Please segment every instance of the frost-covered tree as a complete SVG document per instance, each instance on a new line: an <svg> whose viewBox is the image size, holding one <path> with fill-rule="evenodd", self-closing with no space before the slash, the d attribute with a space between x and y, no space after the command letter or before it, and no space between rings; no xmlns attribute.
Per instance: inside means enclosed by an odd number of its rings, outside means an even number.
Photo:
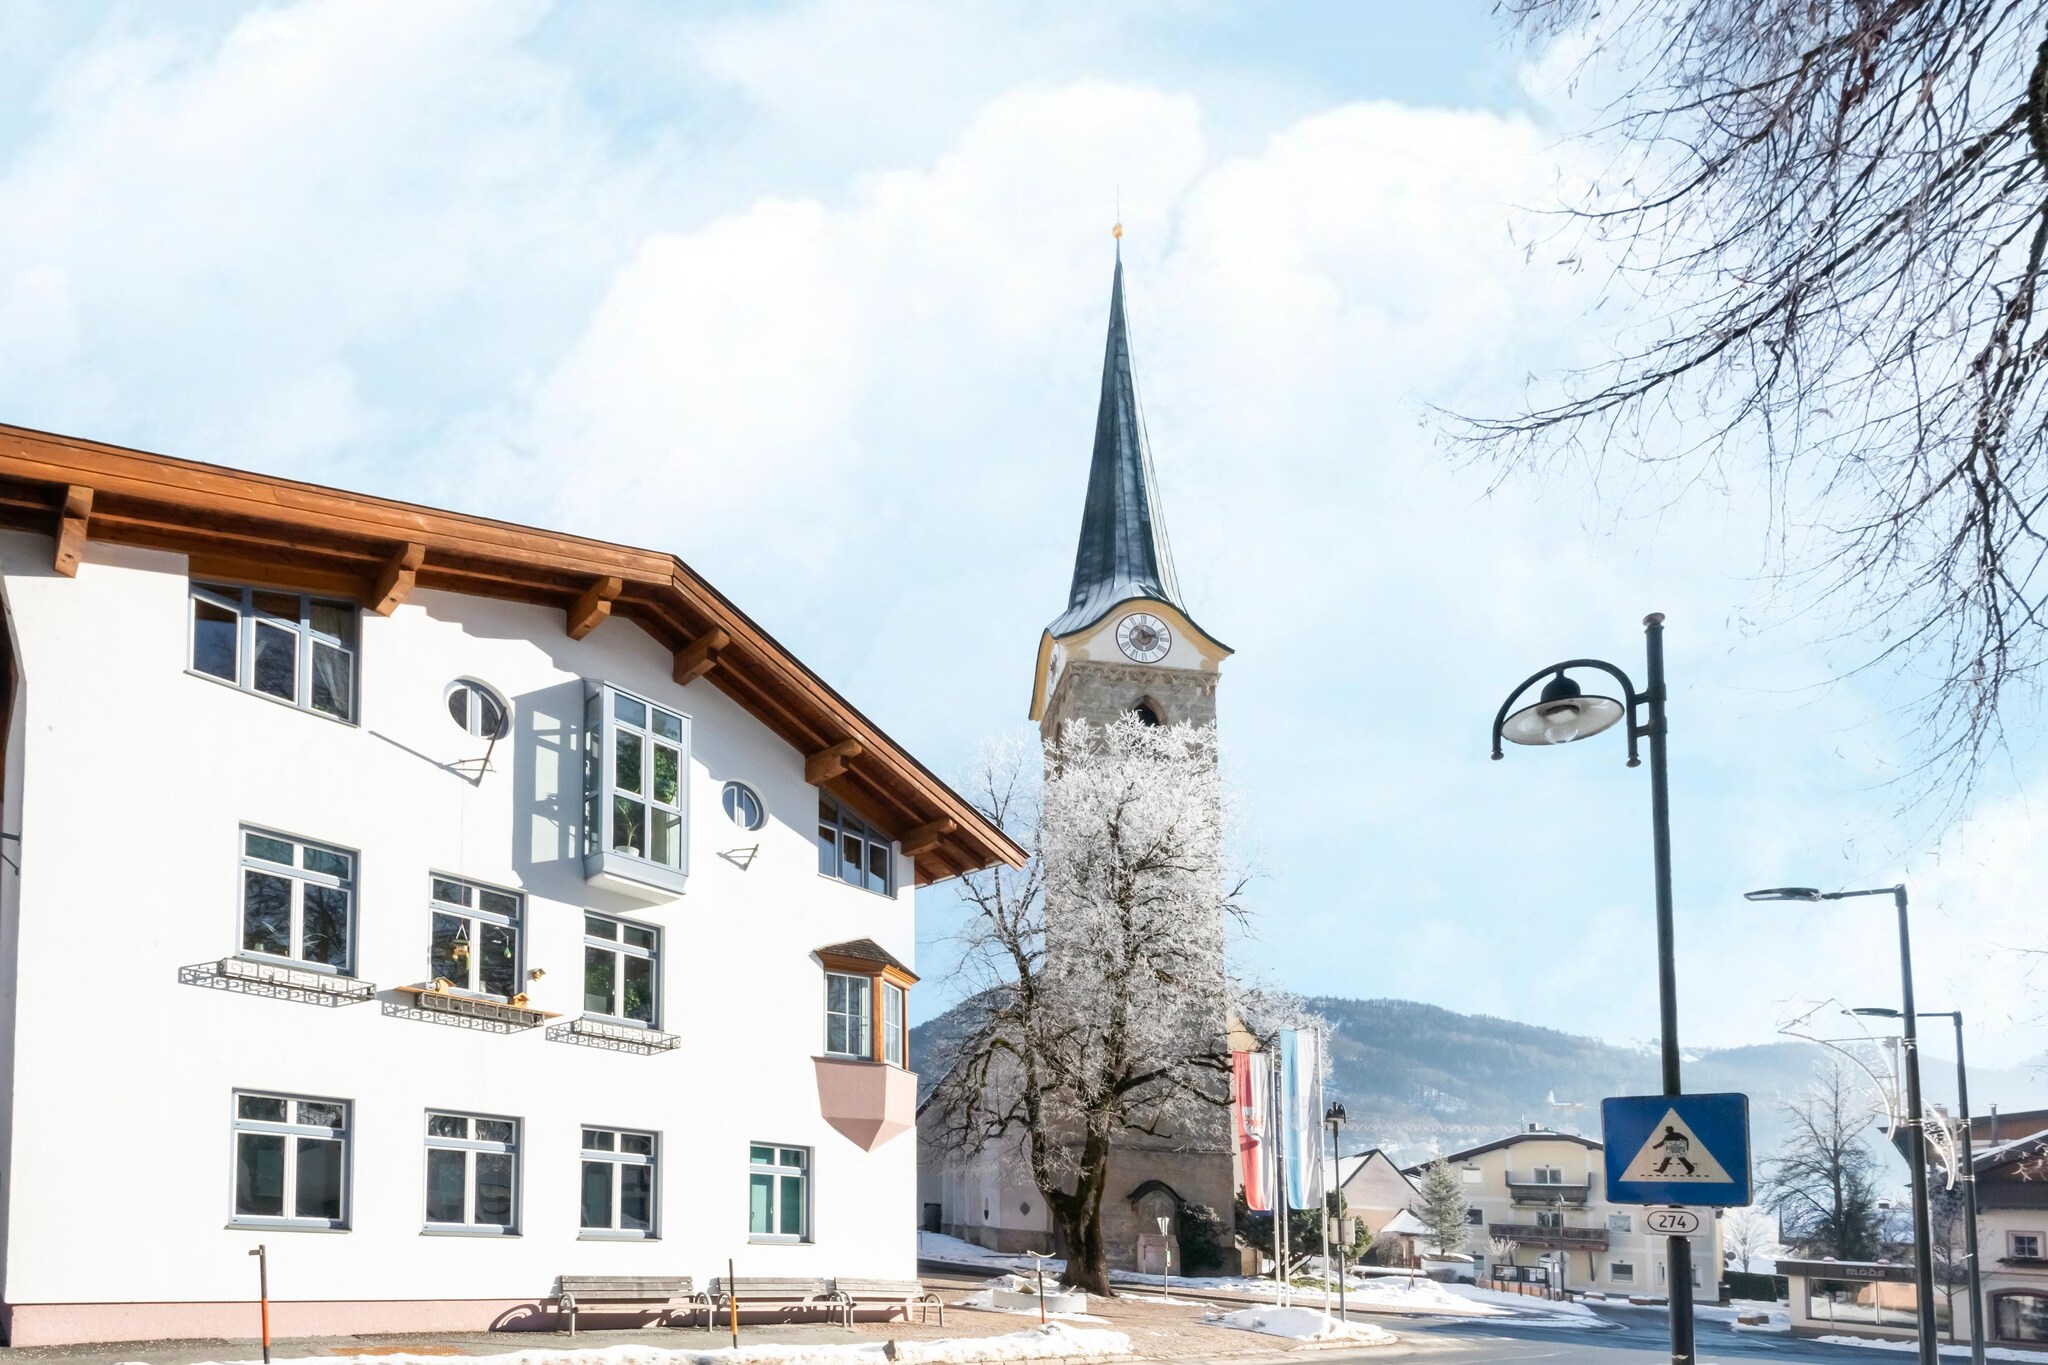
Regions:
<svg viewBox="0 0 2048 1365"><path fill-rule="evenodd" d="M1791 1125L1791 1136L1767 1165L1763 1204L1779 1216L1783 1238L1804 1256L1856 1260L1874 1259L1879 1253L1884 1239L1877 1193L1878 1158L1866 1139L1874 1117L1845 1070L1836 1065L1819 1073L1809 1095L1780 1106Z"/></svg>
<svg viewBox="0 0 2048 1365"><path fill-rule="evenodd" d="M1426 1229L1426 1237L1434 1251L1441 1255L1458 1252L1464 1246L1468 1231L1467 1204L1460 1175L1440 1156L1425 1169L1420 1189L1422 1204L1416 1215Z"/></svg>
<svg viewBox="0 0 2048 1365"><path fill-rule="evenodd" d="M1103 1296L1110 1293L1101 1223L1112 1146L1136 1135L1173 1142L1217 1137L1230 1099L1230 1059L1224 1025L1233 1004L1257 1032L1260 1000L1233 989L1225 969L1225 921L1238 913L1241 884L1227 884L1222 863L1225 809L1214 727L1152 727L1130 716L1102 728L1072 722L1042 754L1024 743L987 751L969 793L979 806L1032 854L1023 869L1002 868L963 877L962 970L981 1004L976 1025L954 1047L927 1108L927 1131L953 1151L1016 1153L1045 1201L1066 1257L1063 1282Z"/></svg>
<svg viewBox="0 0 2048 1365"><path fill-rule="evenodd" d="M1753 1258L1770 1255L1778 1246L1778 1232L1776 1220L1766 1209L1752 1206L1730 1210L1723 1218L1721 1234L1723 1253L1728 1268L1736 1271L1749 1272Z"/></svg>

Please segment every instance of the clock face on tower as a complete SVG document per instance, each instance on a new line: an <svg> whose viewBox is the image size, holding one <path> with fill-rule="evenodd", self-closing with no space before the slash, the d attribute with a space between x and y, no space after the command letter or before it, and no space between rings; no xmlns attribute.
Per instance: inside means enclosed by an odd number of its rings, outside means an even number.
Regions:
<svg viewBox="0 0 2048 1365"><path fill-rule="evenodd" d="M1172 637L1166 624L1158 618L1147 613L1135 613L1121 620L1116 631L1117 643L1124 653L1134 661L1153 664L1166 656L1171 645Z"/></svg>

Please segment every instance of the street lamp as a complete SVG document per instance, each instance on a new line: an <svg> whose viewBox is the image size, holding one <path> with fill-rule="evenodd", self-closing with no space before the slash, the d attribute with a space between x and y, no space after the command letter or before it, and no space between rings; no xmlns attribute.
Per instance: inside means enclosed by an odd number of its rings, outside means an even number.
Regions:
<svg viewBox="0 0 2048 1365"><path fill-rule="evenodd" d="M1911 1167L1919 1357L1921 1365L1939 1365L1933 1298L1931 1234L1923 1114L1911 957L1907 890L1903 884L1889 887L1830 892L1808 887L1780 887L1747 892L1745 898L1752 901L1779 901L1818 902L1886 895L1893 897L1897 915L1903 1004L1899 1013L1905 1054L1908 1162Z"/></svg>
<svg viewBox="0 0 2048 1365"><path fill-rule="evenodd" d="M1639 766L1638 739L1649 740L1653 855L1657 927L1663 1094L1676 1097L1682 1093L1677 1021L1668 788L1666 701L1661 612L1644 617L1647 688L1639 693L1625 673L1614 665L1597 659L1574 659L1543 668L1516 687L1499 709L1492 727L1492 758L1503 758L1502 740L1525 745L1559 745L1599 734L1626 719L1627 767ZM1671 1236L1667 1246L1672 1365L1694 1365L1691 1243L1685 1236ZM1574 669L1604 672L1618 683L1622 698L1587 694L1567 672ZM1535 703L1516 709L1516 703L1548 676ZM1647 709L1647 720L1638 721L1638 711Z"/></svg>
<svg viewBox="0 0 2048 1365"><path fill-rule="evenodd" d="M1978 1208L1971 1118L1968 1099L1962 1011L1918 1011L1919 1017L1949 1017L1954 1025L1957 1056L1958 1106L1962 1135L1959 1178L1964 1187L1966 1227L1966 1255L1970 1299L1971 1365L1983 1365L1986 1359L1982 1315L1983 1304L1978 1237ZM1851 1009L1849 1013L1861 1016L1897 1019L1902 1017L1899 1010L1878 1007Z"/></svg>
<svg viewBox="0 0 2048 1365"><path fill-rule="evenodd" d="M1333 1102L1328 1107L1325 1117L1331 1136L1332 1167L1335 1181L1335 1210L1333 1215L1336 1226L1338 1293L1339 1301L1339 1321L1348 1321L1345 1296L1346 1282L1344 1255L1347 1241L1343 1215L1344 1205L1339 1134L1348 1117L1342 1102Z"/></svg>

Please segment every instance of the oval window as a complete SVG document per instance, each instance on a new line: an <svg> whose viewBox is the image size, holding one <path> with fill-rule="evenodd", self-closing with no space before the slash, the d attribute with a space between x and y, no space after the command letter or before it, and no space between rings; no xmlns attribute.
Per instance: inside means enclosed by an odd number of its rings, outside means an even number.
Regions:
<svg viewBox="0 0 2048 1365"><path fill-rule="evenodd" d="M724 785L722 800L724 810L734 823L749 831L758 830L765 823L765 808L758 794L745 784L734 781Z"/></svg>
<svg viewBox="0 0 2048 1365"><path fill-rule="evenodd" d="M447 706L452 719L471 735L490 740L502 738L508 728L509 706L493 689L472 679L461 679L450 685L447 692Z"/></svg>

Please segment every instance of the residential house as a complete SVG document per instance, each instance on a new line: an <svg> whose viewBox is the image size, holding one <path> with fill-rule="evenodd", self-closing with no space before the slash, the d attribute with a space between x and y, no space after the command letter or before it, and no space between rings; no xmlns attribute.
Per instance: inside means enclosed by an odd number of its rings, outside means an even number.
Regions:
<svg viewBox="0 0 2048 1365"><path fill-rule="evenodd" d="M1338 1159L1337 1180L1346 1216L1358 1219L1373 1235L1372 1260L1385 1264L1411 1264L1413 1259L1413 1237L1423 1229L1412 1211L1421 1201L1413 1181L1382 1150L1375 1148L1362 1153L1342 1156Z"/></svg>
<svg viewBox="0 0 2048 1365"><path fill-rule="evenodd" d="M1578 1135L1550 1131L1533 1124L1511 1136L1445 1156L1467 1189L1469 1234L1463 1250L1479 1259L1478 1276L1484 1280L1495 1266L1550 1266L1554 1279L1570 1290L1658 1298L1668 1295L1667 1237L1648 1233L1640 1206L1611 1204L1604 1198L1604 1151L1600 1142ZM1709 1219L1691 1240L1692 1279L1695 1298L1718 1299L1722 1294L1719 1220ZM1406 1168L1411 1179L1420 1175L1427 1163Z"/></svg>
<svg viewBox="0 0 2048 1365"><path fill-rule="evenodd" d="M913 1275L914 1077L905 1069L915 887L1023 853L739 608L673 556L33 431L0 427L0 1298L11 1345L255 1334L258 1245L267 1246L271 1328L280 1335L551 1326L558 1275L742 1275Z"/></svg>

